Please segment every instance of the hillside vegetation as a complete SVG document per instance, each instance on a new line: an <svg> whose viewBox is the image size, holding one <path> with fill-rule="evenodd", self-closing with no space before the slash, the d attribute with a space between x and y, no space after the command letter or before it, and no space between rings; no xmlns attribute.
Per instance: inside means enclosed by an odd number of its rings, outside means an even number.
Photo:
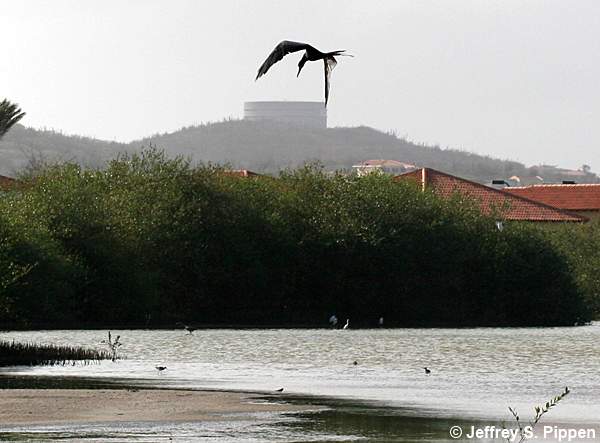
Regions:
<svg viewBox="0 0 600 443"><path fill-rule="evenodd" d="M68 136L52 131L42 131L16 126L0 141L0 174L13 175L28 164L46 161L72 161L87 167L102 167L110 159L121 153L138 151L143 146L155 145L171 156L181 155L189 158L194 162L211 162L273 174L284 168L300 166L307 162L318 160L329 170L349 170L355 164L368 159L392 159L432 168L484 183L496 178L507 178L514 175L524 178L541 174L538 168L528 168L519 162L496 159L463 151L416 144L395 136L366 127L315 129L310 129L278 122L250 122L239 119L184 128L173 133L156 135L127 144L110 142L75 136ZM561 175L561 170L546 167L543 176L550 181L574 178ZM584 178L578 177L578 181L592 182L597 180L596 174L588 173Z"/></svg>
<svg viewBox="0 0 600 443"><path fill-rule="evenodd" d="M15 125L0 141L0 174L11 176L15 176L22 172L24 168L38 167L41 163L74 162L86 167L99 167L104 165L106 161L118 153L123 152L127 149L126 145L84 137L67 135L51 130L37 130L19 125Z"/></svg>

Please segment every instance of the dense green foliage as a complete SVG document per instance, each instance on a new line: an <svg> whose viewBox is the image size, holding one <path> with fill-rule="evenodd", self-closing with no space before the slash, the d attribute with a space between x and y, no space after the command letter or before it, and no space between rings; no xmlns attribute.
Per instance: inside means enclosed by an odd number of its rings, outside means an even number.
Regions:
<svg viewBox="0 0 600 443"><path fill-rule="evenodd" d="M314 166L283 172L279 178L239 178L213 166L192 167L181 158L169 159L160 151L152 149L113 161L103 170L85 170L71 163L47 168L26 180L21 189L0 197L1 258L13 266L0 290L0 324L66 326L173 324L178 321L217 325L325 325L333 312L341 319L351 318L354 326L373 326L381 315L387 326L430 325L567 325L590 318L564 258L538 229L514 224L498 232L493 218L484 217L467 201L443 201L409 183L399 183L386 176L373 174L362 178L328 173Z"/></svg>
<svg viewBox="0 0 600 443"><path fill-rule="evenodd" d="M539 175L549 182L565 179L575 179L579 182L597 182L599 177L590 171L575 178L557 167L528 167L518 162L493 158L455 149L446 149L414 143L393 134L387 134L368 127L311 128L270 121L259 122L232 120L183 128L170 134L159 134L127 144L109 142L76 136L67 136L55 131L27 129L17 125L0 143L0 174L8 175L29 165L45 161L73 161L88 167L103 167L105 163L119 153L138 151L141 145L153 144L163 149L172 157L179 155L188 156L195 162L231 163L233 167L275 174L281 169L291 167L301 167L305 162L317 160L330 170L350 169L354 165L369 159L392 159L432 168L487 184L493 179L508 178L514 175L521 177L524 184Z"/></svg>
<svg viewBox="0 0 600 443"><path fill-rule="evenodd" d="M551 239L553 245L567 257L570 271L575 278L577 284L584 296L586 305L591 309L595 318L600 318L600 219L596 218L588 223L582 224L563 224L547 227L546 236Z"/></svg>

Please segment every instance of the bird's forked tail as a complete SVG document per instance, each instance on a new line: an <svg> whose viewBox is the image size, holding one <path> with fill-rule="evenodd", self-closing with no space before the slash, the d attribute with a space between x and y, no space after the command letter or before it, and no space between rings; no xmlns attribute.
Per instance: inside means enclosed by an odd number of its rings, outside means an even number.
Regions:
<svg viewBox="0 0 600 443"><path fill-rule="evenodd" d="M337 50L326 54L329 56L343 56L354 57L354 55L349 54L345 54L346 50Z"/></svg>

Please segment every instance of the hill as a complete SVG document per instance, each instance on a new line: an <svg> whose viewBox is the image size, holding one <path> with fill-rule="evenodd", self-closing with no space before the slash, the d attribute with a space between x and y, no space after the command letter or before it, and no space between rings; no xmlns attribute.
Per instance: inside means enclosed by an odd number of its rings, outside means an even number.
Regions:
<svg viewBox="0 0 600 443"><path fill-rule="evenodd" d="M272 121L255 122L240 120L231 120L184 128L172 133L155 135L127 144L111 142L76 136L68 136L52 131L40 131L19 126L10 131L0 143L0 174L12 174L32 160L75 160L87 166L100 166L106 161L121 152L132 151L151 144L165 150L170 156L183 155L197 162L227 163L236 168L243 168L265 173L275 173L283 168L298 166L308 161L319 161L328 169L350 170L353 165L368 159L392 159L436 169L484 183L496 178L506 178L517 175L526 183L540 173L540 167L527 167L519 162L497 159L468 152L418 144L368 127L308 128ZM574 180L573 172L550 166L544 166L543 171L545 181ZM576 176L577 182L597 182L599 177L587 171Z"/></svg>
<svg viewBox="0 0 600 443"><path fill-rule="evenodd" d="M40 162L56 162L73 161L88 167L99 167L119 152L124 152L128 146L123 144L105 141L79 136L67 135L51 130L39 130L25 127L21 125L15 125L0 141L0 174L12 176L16 175L24 168L31 167Z"/></svg>

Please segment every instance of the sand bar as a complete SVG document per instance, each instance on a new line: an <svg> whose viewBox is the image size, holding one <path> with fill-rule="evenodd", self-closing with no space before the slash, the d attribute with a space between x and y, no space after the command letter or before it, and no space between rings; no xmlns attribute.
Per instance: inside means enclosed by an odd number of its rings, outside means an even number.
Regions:
<svg viewBox="0 0 600 443"><path fill-rule="evenodd" d="M228 392L178 390L161 390L141 389L137 390L113 389L1 389L0 394L0 425L47 424L118 421L204 421L242 418L246 419L256 412L289 412L316 408L307 406L266 402L255 394Z"/></svg>

